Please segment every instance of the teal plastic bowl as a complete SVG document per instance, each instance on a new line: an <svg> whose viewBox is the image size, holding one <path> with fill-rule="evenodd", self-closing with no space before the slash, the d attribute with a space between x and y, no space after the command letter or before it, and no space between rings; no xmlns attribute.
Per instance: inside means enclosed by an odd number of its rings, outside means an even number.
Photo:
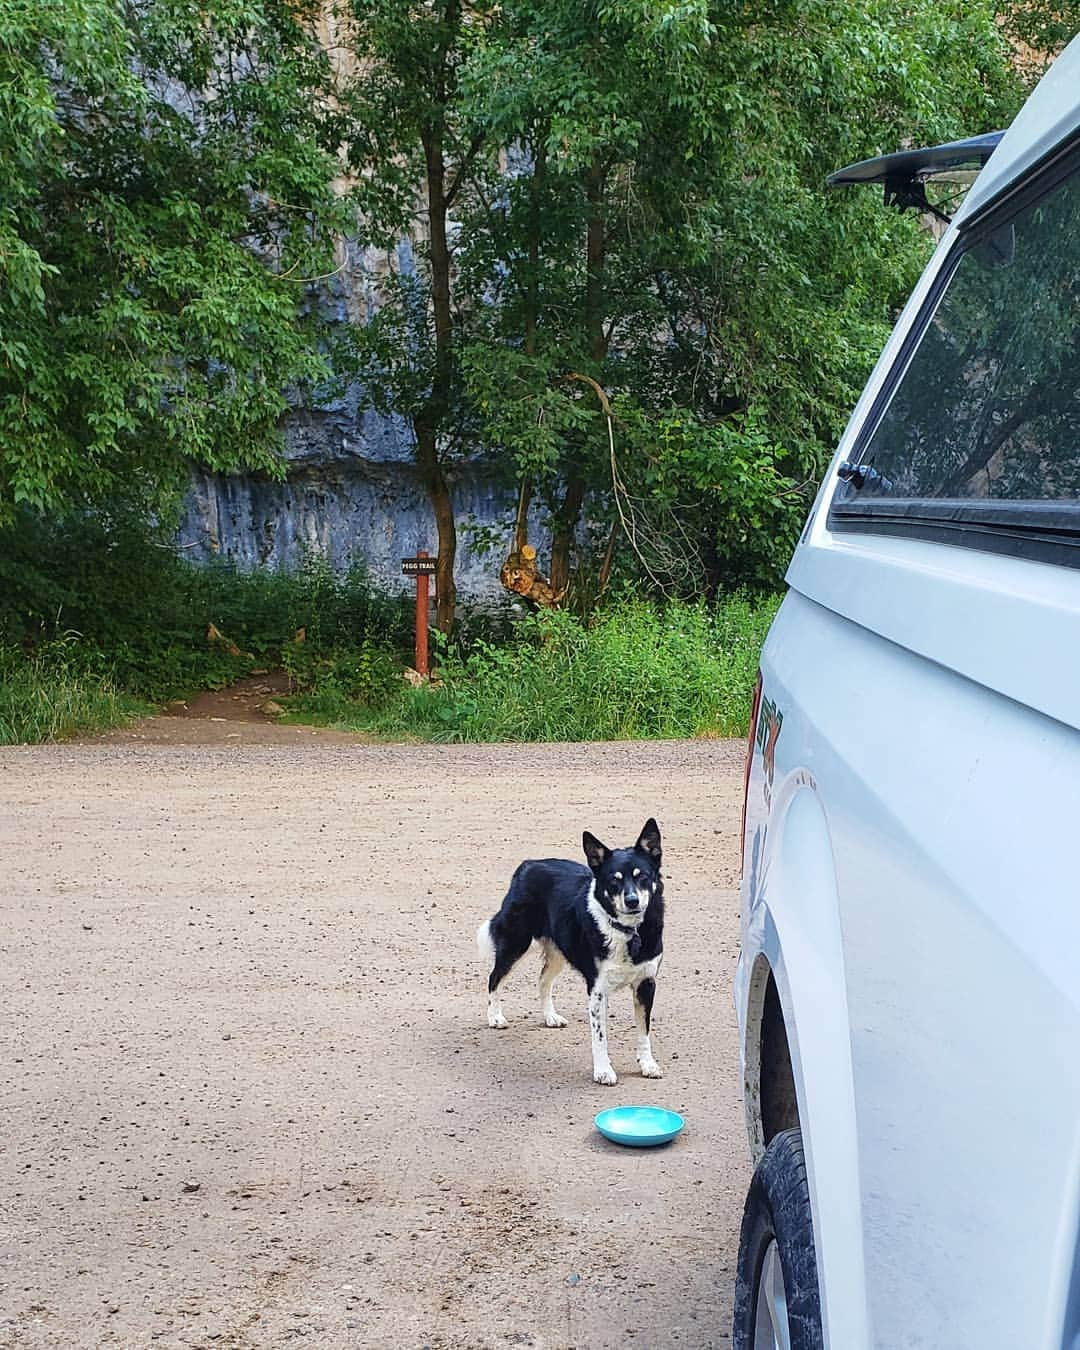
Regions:
<svg viewBox="0 0 1080 1350"><path fill-rule="evenodd" d="M684 1126L684 1118L674 1111L652 1106L622 1106L608 1109L597 1114L594 1121L596 1127L602 1135L613 1142L632 1147L646 1147L664 1144L674 1139Z"/></svg>

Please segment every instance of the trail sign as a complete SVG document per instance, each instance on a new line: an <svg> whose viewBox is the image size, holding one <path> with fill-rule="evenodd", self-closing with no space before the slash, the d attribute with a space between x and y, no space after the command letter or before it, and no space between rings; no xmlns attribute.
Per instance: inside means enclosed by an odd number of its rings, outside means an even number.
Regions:
<svg viewBox="0 0 1080 1350"><path fill-rule="evenodd" d="M436 573L436 559L429 557L426 550L418 549L417 556L402 559L402 575L415 577L417 587L415 625L415 668L419 675L426 679L429 675L428 630L428 613L429 577Z"/></svg>
<svg viewBox="0 0 1080 1350"><path fill-rule="evenodd" d="M434 575L436 571L436 559L428 557L422 550L418 556L401 559L402 574L408 576Z"/></svg>

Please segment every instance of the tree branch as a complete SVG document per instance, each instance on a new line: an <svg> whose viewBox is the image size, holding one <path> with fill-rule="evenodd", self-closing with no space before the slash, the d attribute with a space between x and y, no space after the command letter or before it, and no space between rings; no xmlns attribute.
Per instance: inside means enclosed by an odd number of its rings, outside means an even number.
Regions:
<svg viewBox="0 0 1080 1350"><path fill-rule="evenodd" d="M570 372L564 377L568 380L581 382L589 385L596 394L606 417L610 420L615 420L608 396L602 386L594 379L586 374L575 372Z"/></svg>
<svg viewBox="0 0 1080 1350"><path fill-rule="evenodd" d="M474 135L466 152L462 158L452 182L445 193L444 199L447 210L451 207L460 189L469 170L474 162L486 139L484 133L479 132Z"/></svg>

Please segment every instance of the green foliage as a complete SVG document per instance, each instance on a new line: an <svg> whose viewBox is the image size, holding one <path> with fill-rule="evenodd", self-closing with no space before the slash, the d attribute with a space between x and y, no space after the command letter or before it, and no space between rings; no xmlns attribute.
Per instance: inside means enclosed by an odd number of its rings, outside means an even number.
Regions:
<svg viewBox="0 0 1080 1350"><path fill-rule="evenodd" d="M71 639L48 644L28 659L20 650L0 646L0 745L62 740L75 735L103 731L123 724L150 709L145 704L116 689L112 683L88 673Z"/></svg>
<svg viewBox="0 0 1080 1350"><path fill-rule="evenodd" d="M1006 35L1045 54L1076 28L1071 7L958 0L728 4L700 0L256 0L157 0L138 8L106 0L0 0L0 520L22 531L22 507L69 519L78 540L89 508L162 521L190 461L281 474L280 429L288 409L359 375L362 402L412 420L419 472L440 534L439 626L453 619L453 461L486 455L508 481L528 478L567 552L585 498L599 553L615 526L614 577L682 596L777 584L812 488L929 248L913 219L882 209L877 193L826 190L825 174L850 159L1006 125L1022 94ZM310 629L313 686L362 683L317 666L382 620L367 611L332 620L349 609L332 579L251 583L214 569L204 581L135 565L113 521L99 599L32 555L0 608L34 592L15 630L48 637L71 623L125 684L154 693L228 679L245 664L199 636L205 618L258 660L288 641L286 618ZM386 247L388 266L369 277L373 314L330 339L325 286L342 240ZM147 581L152 602L113 586L124 567Z"/></svg>
<svg viewBox="0 0 1080 1350"><path fill-rule="evenodd" d="M263 571L241 572L225 563L201 568L185 562L142 528L95 515L57 528L24 511L16 525L0 533L0 643L33 651L67 636L80 639L67 649L70 663L133 694L161 703L202 689L220 687L256 666L276 662L287 649L300 648L314 664L336 649L361 648L366 638L392 648L408 633L408 615L403 602L374 592L361 566L338 578L323 559L309 559L296 574ZM225 642L207 639L211 624L242 653L232 656ZM305 641L294 642L302 628Z"/></svg>
<svg viewBox="0 0 1080 1350"><path fill-rule="evenodd" d="M438 661L440 685L405 691L372 710L323 690L321 698L293 703L298 716L369 731L388 739L410 738L440 741L560 741L740 735L745 732L760 648L777 603L735 594L711 608L703 602L662 604L627 597L602 610L587 623L567 611L544 612L521 621L513 641L500 645L479 639L464 655L447 648Z"/></svg>
<svg viewBox="0 0 1080 1350"><path fill-rule="evenodd" d="M193 457L215 468L253 467L280 474L277 450L288 389L327 374L315 337L311 277L332 269L329 230L346 219L331 189L339 129L325 96L330 58L315 42L316 5L278 0L162 0L138 9L103 0L52 3L0 0L0 154L6 167L0 191L0 525L20 502L55 513L122 496L140 508L157 507Z"/></svg>
<svg viewBox="0 0 1080 1350"><path fill-rule="evenodd" d="M515 0L471 50L459 84L494 143L515 146L509 169L481 160L490 176L462 200L461 286L486 302L464 306L461 369L476 435L540 485L556 518L562 483L582 476L595 496L590 515L620 516L617 478L637 505L636 530L619 530L624 564L635 534L649 540L637 559L642 579L690 591L750 580L776 585L799 516L900 307L926 261L930 246L913 219L883 210L878 193L827 190L825 176L843 163L910 144L949 139L1009 123L1022 93L992 4L921 0L900 8L882 3L856 8L833 0L755 5L605 3L588 8L553 0ZM608 391L618 412L614 465L601 404L571 371L590 373Z"/></svg>
<svg viewBox="0 0 1080 1350"><path fill-rule="evenodd" d="M411 640L410 605L374 591L361 568L337 578L322 559L310 559L296 575L194 567L132 525L89 515L58 530L26 512L0 538L0 645L3 649L0 724L7 739L48 739L117 724L144 709L133 696L160 702L226 683L255 666L282 662L298 691L289 699L291 720L344 723L394 738L418 736L441 740L559 739L736 734L744 723L759 649L775 605L737 595L712 608L703 603L658 605L626 596L586 621L567 611L530 616L500 634L498 621L474 616L468 640L438 646L441 686L411 691L402 682L400 656ZM232 656L223 642L206 640L210 624L242 652Z"/></svg>
<svg viewBox="0 0 1080 1350"><path fill-rule="evenodd" d="M1004 28L1017 49L1017 62L1027 83L1032 86L1045 71L1051 62L1080 31L1080 4L1066 0L1021 0L1001 6L1001 20Z"/></svg>
<svg viewBox="0 0 1080 1350"><path fill-rule="evenodd" d="M620 398L616 404L623 470L638 499L648 502L648 516L656 521L666 509L671 531L681 535L685 549L700 546L700 567L717 582L773 590L786 568L807 511L806 492L817 479L816 455L802 446L795 451L776 440L776 426L766 409L754 406L711 424L688 410L676 409L648 414L629 399ZM670 547L647 530L634 537L640 564L660 579L671 575ZM691 569L685 577L689 589L700 582ZM793 469L800 475L801 483L789 476Z"/></svg>
<svg viewBox="0 0 1080 1350"><path fill-rule="evenodd" d="M382 640L365 638L355 647L334 647L322 651L305 642L286 644L282 650L282 665L289 675L298 694L289 705L294 709L322 705L304 702L313 694L317 699L344 700L367 704L386 698L400 683L401 668L393 650Z"/></svg>

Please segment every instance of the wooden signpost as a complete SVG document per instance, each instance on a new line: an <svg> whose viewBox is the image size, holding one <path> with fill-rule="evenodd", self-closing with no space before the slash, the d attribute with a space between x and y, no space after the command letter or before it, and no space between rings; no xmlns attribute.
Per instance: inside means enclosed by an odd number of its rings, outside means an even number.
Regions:
<svg viewBox="0 0 1080 1350"><path fill-rule="evenodd" d="M418 549L416 557L402 558L402 575L416 577L415 651L415 670L425 679L429 677L428 629L429 588L428 577L436 573L436 559L430 557L425 549Z"/></svg>

